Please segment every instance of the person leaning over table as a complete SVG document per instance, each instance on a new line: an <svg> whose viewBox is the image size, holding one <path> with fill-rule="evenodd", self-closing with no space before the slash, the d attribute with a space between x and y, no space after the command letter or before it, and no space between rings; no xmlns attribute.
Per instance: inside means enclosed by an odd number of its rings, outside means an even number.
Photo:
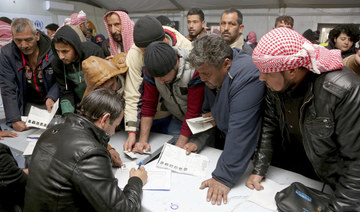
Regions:
<svg viewBox="0 0 360 212"><path fill-rule="evenodd" d="M262 37L254 51L252 58L257 68L261 71L260 80L265 82L268 88L266 96L266 105L258 149L254 157L254 170L245 184L250 188L259 190L263 188L260 183L265 176L274 155L274 147L277 142L285 144L290 142L303 148L315 172L321 181L329 185L334 191L331 195L329 204L325 211L360 211L359 199L360 195L360 129L360 77L350 70L342 65L341 50L329 50L324 47L312 44L296 31L282 27L273 30ZM295 155L281 158L283 160L294 160ZM303 166L303 160L297 163L293 162L292 166ZM279 131L282 139L274 139Z"/></svg>
<svg viewBox="0 0 360 212"><path fill-rule="evenodd" d="M179 47L172 47L166 43L161 41L157 41L152 43L148 46L144 56L145 69L143 73L144 81L143 105L141 111L140 139L134 146L132 151L142 153L145 151L150 151L150 146L148 139L153 119L155 115L159 97L160 96L166 109L173 115L168 128L168 133L174 136L177 146L184 148L187 143L192 141L192 134L187 124L186 119L198 117L200 115L204 92L204 84L200 79L199 74L187 61L189 53L188 51Z"/></svg>
<svg viewBox="0 0 360 212"><path fill-rule="evenodd" d="M118 182L113 173L110 155L106 148L108 142L115 129L120 123L123 117L124 100L112 90L108 88L101 88L91 92L79 103L78 114L69 113L64 123L56 125L43 133L37 142L34 150L29 168L29 175L26 187L24 212L53 211L96 211L100 212L109 211L140 211L141 205L142 186L147 183L147 173L143 167L130 170L128 183L122 191L118 186Z"/></svg>
<svg viewBox="0 0 360 212"><path fill-rule="evenodd" d="M53 68L51 64L54 57L51 48L51 39L43 33L35 28L35 24L30 20L26 18L17 18L12 22L11 29L13 38L12 42L1 48L0 65L0 80L1 94L7 123L11 124L13 129L17 131L23 131L29 129L21 119L21 116L27 116L30 110L31 106L34 106L46 109L50 112L55 102L59 96L59 89L56 83Z"/></svg>
<svg viewBox="0 0 360 212"><path fill-rule="evenodd" d="M227 204L227 195L230 190L239 180L245 171L257 144L261 116L263 97L265 93L265 85L258 80L259 72L253 63L250 56L242 50L235 48L232 49L221 37L214 35L206 35L193 42L194 47L189 56L190 63L199 73L201 80L206 84L203 108L204 112L210 112L216 123L216 127L226 135L224 149L217 162L216 168L212 173L212 178L204 181L201 185L201 189L208 187L207 200L214 204L220 205L222 201ZM190 148L199 148L195 144ZM186 148L188 152L195 149Z"/></svg>
<svg viewBox="0 0 360 212"><path fill-rule="evenodd" d="M120 53L112 58L111 61L101 58L94 56L88 58L82 62L83 73L84 77L87 87L84 94L84 98L89 92L101 88L109 88L115 91L116 95L123 97L124 85L124 74L128 69L125 63L126 58L125 53ZM119 167L123 165L119 154L110 144L107 144L107 148L110 153L112 161L112 165L115 167Z"/></svg>
<svg viewBox="0 0 360 212"><path fill-rule="evenodd" d="M126 64L129 68L129 70L126 74L124 97L126 105L124 117L125 129L128 133L128 137L124 145L124 150L131 150L136 142L136 135L139 130L143 88L142 85L143 81L144 55L147 46L153 42L158 41L163 41L167 43L171 46L175 46L190 50L192 47L191 42L180 33L171 27L167 26L162 26L160 22L156 18L149 16L144 16L135 23L133 37L134 35L134 44L129 51L126 58ZM161 101L158 105L157 112L154 118L153 128L158 128L154 131L162 133L167 133L167 126L171 120L170 113L167 111L162 110L162 104Z"/></svg>
<svg viewBox="0 0 360 212"><path fill-rule="evenodd" d="M75 112L75 107L81 100L86 89L86 85L82 71L82 61L91 56L97 56L103 58L104 56L101 48L93 42L81 42L80 38L74 30L69 25L63 25L56 33L52 41L52 47L55 57L52 63L56 80L60 90L60 100L59 102L62 114L71 113Z"/></svg>

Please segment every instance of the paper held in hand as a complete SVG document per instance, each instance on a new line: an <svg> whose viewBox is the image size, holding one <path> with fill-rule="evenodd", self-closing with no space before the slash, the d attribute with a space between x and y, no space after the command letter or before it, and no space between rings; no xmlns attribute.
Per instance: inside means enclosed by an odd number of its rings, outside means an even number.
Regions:
<svg viewBox="0 0 360 212"><path fill-rule="evenodd" d="M209 163L209 159L205 156L193 153L186 155L186 150L171 144L165 143L161 153L158 160L157 167L162 168L167 168L175 172L188 174L202 177L206 177L207 169Z"/></svg>
<svg viewBox="0 0 360 212"><path fill-rule="evenodd" d="M59 100L57 100L54 104L52 109L50 113L45 109L41 109L33 106L31 106L29 114L27 119L26 124L29 127L35 127L43 129L46 129L48 125L51 121L55 114L59 106Z"/></svg>
<svg viewBox="0 0 360 212"><path fill-rule="evenodd" d="M199 117L195 117L197 118L187 119L186 120L186 121L192 133L195 134L205 131L213 127L213 126L210 121L214 120L213 117L205 117L207 118Z"/></svg>

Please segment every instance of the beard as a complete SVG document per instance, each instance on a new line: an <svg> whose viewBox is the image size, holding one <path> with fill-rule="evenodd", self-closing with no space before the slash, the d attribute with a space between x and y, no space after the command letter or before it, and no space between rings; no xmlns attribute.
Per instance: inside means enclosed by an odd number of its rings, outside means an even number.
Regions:
<svg viewBox="0 0 360 212"><path fill-rule="evenodd" d="M112 33L112 38L113 38L115 42L120 43L122 42L122 37L121 33L114 33L113 35Z"/></svg>

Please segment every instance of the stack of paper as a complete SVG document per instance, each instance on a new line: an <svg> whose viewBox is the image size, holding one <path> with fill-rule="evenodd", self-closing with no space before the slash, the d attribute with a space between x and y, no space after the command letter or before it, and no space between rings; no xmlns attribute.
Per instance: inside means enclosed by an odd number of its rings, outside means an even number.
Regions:
<svg viewBox="0 0 360 212"><path fill-rule="evenodd" d="M167 168L176 172L188 174L202 177L206 177L207 169L209 163L209 159L205 156L193 153L186 155L186 150L171 144L165 143L159 158L157 165L157 167L163 168Z"/></svg>
<svg viewBox="0 0 360 212"><path fill-rule="evenodd" d="M207 118L200 117L196 117L198 118L186 119L186 121L190 129L193 134L199 133L207 130L213 127L213 126L210 121L214 120L213 117L205 117Z"/></svg>
<svg viewBox="0 0 360 212"><path fill-rule="evenodd" d="M144 168L147 172L148 178L147 183L143 186L143 190L170 190L171 184L171 172L170 170L154 168L152 167L150 168ZM133 168L137 169L138 167L135 162L127 162L129 163L124 163L122 167L114 170L114 174L115 176L118 180L118 184L119 188L124 189L124 188L128 182L130 171Z"/></svg>

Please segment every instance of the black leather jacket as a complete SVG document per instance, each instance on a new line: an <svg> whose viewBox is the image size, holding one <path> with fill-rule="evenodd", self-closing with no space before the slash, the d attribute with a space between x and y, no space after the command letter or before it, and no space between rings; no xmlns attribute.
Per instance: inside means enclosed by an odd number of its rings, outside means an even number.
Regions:
<svg viewBox="0 0 360 212"><path fill-rule="evenodd" d="M73 114L69 114L64 124L59 124L45 131L38 141L33 153L29 169L30 174L27 183L25 195L25 206L24 211L69 211L73 212L80 211L97 211L101 212L114 211L140 211L141 206L142 182L140 178L136 177L130 178L127 185L122 192L118 186L118 182L112 171L110 156L106 148L109 138L108 134L86 119L80 116Z"/></svg>
<svg viewBox="0 0 360 212"><path fill-rule="evenodd" d="M345 68L341 71L336 71L325 73L313 78L309 86L300 110L300 128L303 138L303 143L307 156L311 162L316 173L322 181L330 185L334 191L328 211L360 211L360 204L359 200L360 196L360 78L351 70ZM281 142L281 140L272 139L276 137L275 133L280 131L283 136L285 132L284 112L281 108L279 96L275 93L268 90L266 97L266 106L259 145L254 157L254 167L253 174L265 176L271 160L272 154L272 142Z"/></svg>

